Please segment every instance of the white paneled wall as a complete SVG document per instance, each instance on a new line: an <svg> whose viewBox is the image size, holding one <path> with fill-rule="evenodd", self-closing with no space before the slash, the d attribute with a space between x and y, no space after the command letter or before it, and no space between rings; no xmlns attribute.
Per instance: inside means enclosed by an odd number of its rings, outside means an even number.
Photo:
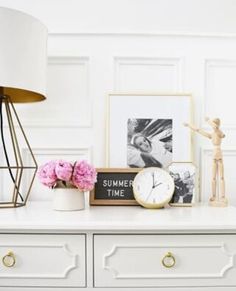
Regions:
<svg viewBox="0 0 236 291"><path fill-rule="evenodd" d="M156 92L157 88L161 92L171 91L174 92L182 91L183 85L183 79L182 75L183 71L183 61L181 58L177 58L139 57L117 57L114 59L115 73L114 79L115 85L115 90L123 92L138 92L142 91L147 92Z"/></svg>
<svg viewBox="0 0 236 291"><path fill-rule="evenodd" d="M189 1L174 1L176 15L188 15L189 26L181 25L183 19L177 16L166 22L166 17L149 19L148 15L154 15L151 11L155 10L160 14L160 6L166 14L169 1L150 1L149 6L143 0L131 1L101 1L99 8L96 1L71 1L69 6L67 0L55 1L35 1L35 7L30 0L6 1L0 0L0 5L16 8L32 14L43 20L49 29L48 55L48 98L45 102L29 105L17 105L18 111L25 128L39 164L51 159L59 157L68 159L85 158L89 159L98 167L104 167L106 154L106 102L108 93L115 92L175 93L182 92L192 93L194 100L194 119L196 124L210 131L204 122L204 116L221 117L226 136L223 146L225 150L227 194L232 202L236 205L236 185L234 181L234 171L236 156L236 120L234 110L236 102L236 24L232 11L235 6L232 1L193 1L195 10L188 5ZM202 137L194 136L195 162L200 170L201 188L201 198L206 201L210 194L211 143ZM219 19L223 25L212 26L212 17L209 13L209 20L204 13L202 20L205 24L197 23L196 12L199 20L202 5L209 6L211 2L215 7L216 16L225 7L225 18ZM36 181L31 195L32 199L48 199L51 195ZM89 10L89 3L95 4ZM117 6L117 16L113 10ZM130 11L130 20L126 15ZM173 12L173 7L169 7Z"/></svg>
<svg viewBox="0 0 236 291"><path fill-rule="evenodd" d="M235 101L236 93L236 85L235 81L236 71L236 60L232 59L224 60L219 59L217 60L206 60L205 67L206 65L205 80L205 108L206 114L211 115L216 115L220 117L224 122L224 127L235 129L235 123L232 117L233 117L235 113L235 109L233 105Z"/></svg>
<svg viewBox="0 0 236 291"><path fill-rule="evenodd" d="M47 94L49 98L46 102L35 103L29 111L26 105L18 105L18 113L22 116L21 121L25 126L56 127L91 127L91 120L92 116L91 111L91 105L89 91L89 58L68 56L62 56L58 57L49 57L48 62L48 71L47 75L48 83Z"/></svg>

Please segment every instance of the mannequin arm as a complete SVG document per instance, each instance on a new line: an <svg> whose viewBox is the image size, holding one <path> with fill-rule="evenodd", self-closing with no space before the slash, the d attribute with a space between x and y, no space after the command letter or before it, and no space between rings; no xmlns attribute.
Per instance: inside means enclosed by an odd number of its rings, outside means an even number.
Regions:
<svg viewBox="0 0 236 291"><path fill-rule="evenodd" d="M210 139L212 138L211 134L205 131L194 126L190 124L185 123L184 126L186 126L190 128L191 130L200 134L203 136L204 136Z"/></svg>

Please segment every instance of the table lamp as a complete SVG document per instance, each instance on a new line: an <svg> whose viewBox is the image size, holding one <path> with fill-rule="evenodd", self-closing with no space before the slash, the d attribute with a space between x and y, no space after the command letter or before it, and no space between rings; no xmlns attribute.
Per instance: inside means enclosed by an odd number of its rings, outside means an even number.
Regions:
<svg viewBox="0 0 236 291"><path fill-rule="evenodd" d="M0 208L7 207L15 207L24 206L28 199L37 170L37 163L22 126L13 103L23 103L41 101L45 99L46 83L47 53L47 29L40 21L29 15L19 11L3 7L0 7L0 104L0 187ZM25 158L23 153L27 152L27 160L30 165L25 165ZM31 174L25 173L29 170Z"/></svg>

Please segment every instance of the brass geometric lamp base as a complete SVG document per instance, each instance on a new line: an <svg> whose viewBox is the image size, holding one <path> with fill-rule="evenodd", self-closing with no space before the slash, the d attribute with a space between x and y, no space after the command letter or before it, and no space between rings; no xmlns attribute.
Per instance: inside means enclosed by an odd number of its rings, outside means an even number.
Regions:
<svg viewBox="0 0 236 291"><path fill-rule="evenodd" d="M26 103L42 101L46 99L46 83L47 61L47 41L48 31L46 26L39 20L32 16L21 11L0 6L0 33L1 37L0 54L0 156L0 208L18 207L26 205L33 183L37 170L37 164L15 109L12 103Z"/></svg>
<svg viewBox="0 0 236 291"><path fill-rule="evenodd" d="M17 114L13 104L9 96L2 95L0 94L0 165L0 208L20 207L25 205L28 199L38 167L35 158Z"/></svg>

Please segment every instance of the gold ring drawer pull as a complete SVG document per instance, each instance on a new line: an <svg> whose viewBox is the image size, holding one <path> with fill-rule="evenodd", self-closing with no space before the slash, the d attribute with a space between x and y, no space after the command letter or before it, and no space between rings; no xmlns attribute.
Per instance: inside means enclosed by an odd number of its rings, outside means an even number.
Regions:
<svg viewBox="0 0 236 291"><path fill-rule="evenodd" d="M5 267L12 267L14 266L16 262L16 258L13 252L9 251L11 252L9 252L2 258L2 262Z"/></svg>
<svg viewBox="0 0 236 291"><path fill-rule="evenodd" d="M167 268L171 268L174 267L174 266L176 262L174 257L172 253L170 252L169 252L163 257L162 261L162 265Z"/></svg>

